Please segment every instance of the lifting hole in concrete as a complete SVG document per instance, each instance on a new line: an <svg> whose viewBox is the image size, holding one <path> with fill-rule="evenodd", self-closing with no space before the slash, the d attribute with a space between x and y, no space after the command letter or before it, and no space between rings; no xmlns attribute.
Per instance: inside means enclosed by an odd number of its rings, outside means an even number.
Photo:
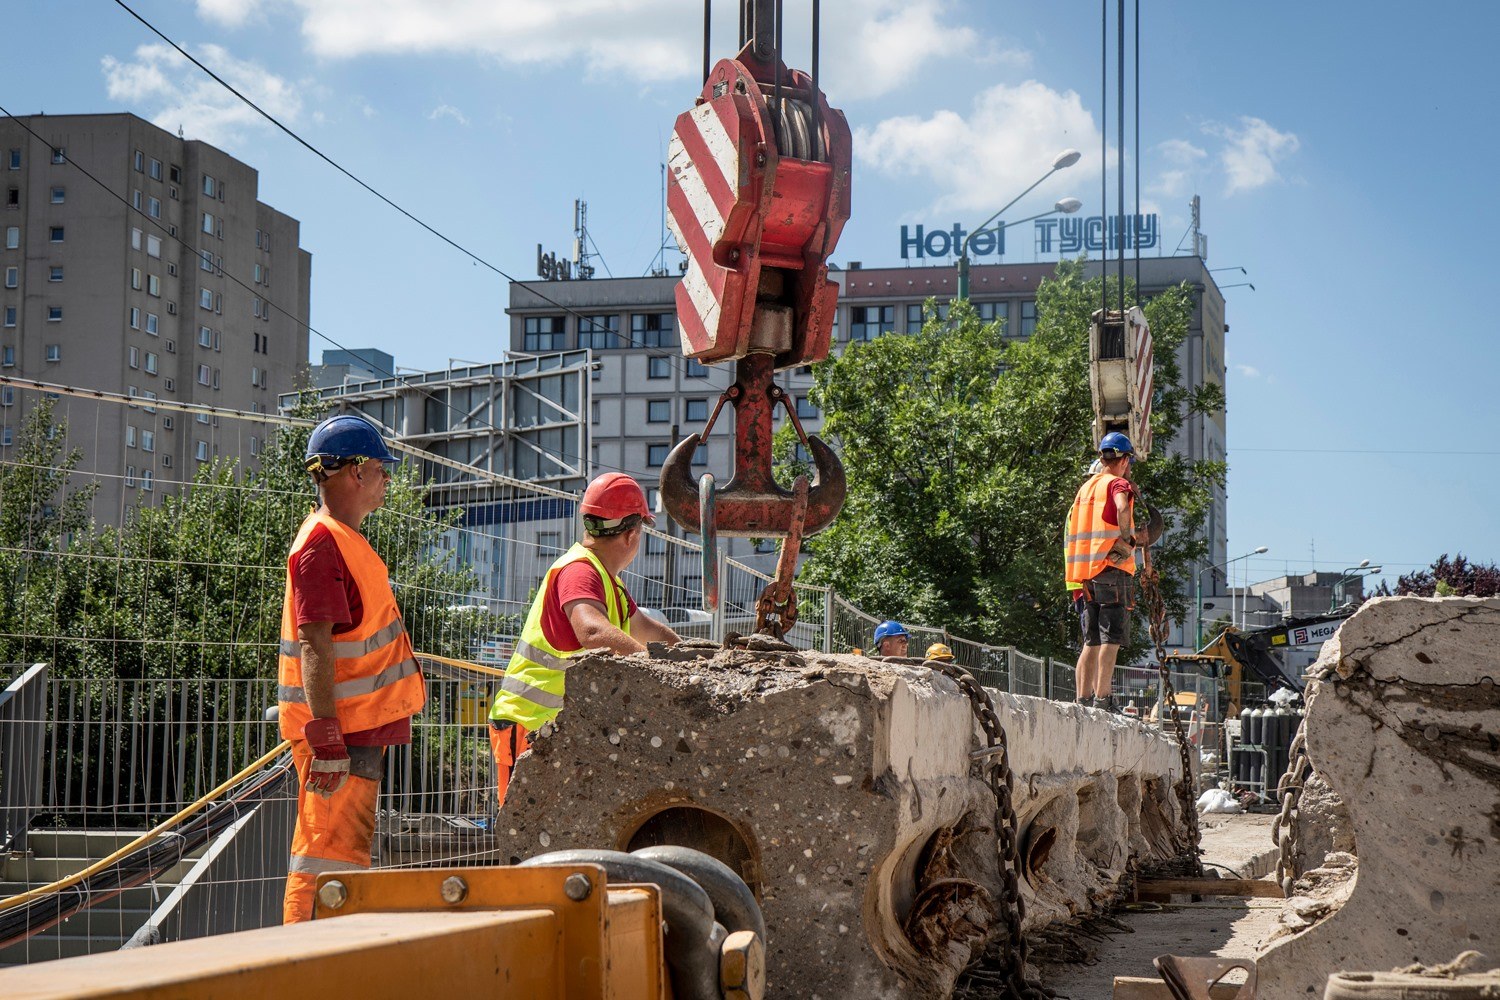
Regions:
<svg viewBox="0 0 1500 1000"><path fill-rule="evenodd" d="M1049 857L1057 839L1057 831L1055 827L1033 827L1027 832L1023 851L1023 874L1028 884L1036 888L1039 880L1039 876Z"/></svg>
<svg viewBox="0 0 1500 1000"><path fill-rule="evenodd" d="M631 851L648 847L670 845L685 847L703 852L719 860L738 873L758 899L762 897L759 852L751 839L732 821L716 812L698 807L678 805L661 809L646 816L625 839L622 850Z"/></svg>

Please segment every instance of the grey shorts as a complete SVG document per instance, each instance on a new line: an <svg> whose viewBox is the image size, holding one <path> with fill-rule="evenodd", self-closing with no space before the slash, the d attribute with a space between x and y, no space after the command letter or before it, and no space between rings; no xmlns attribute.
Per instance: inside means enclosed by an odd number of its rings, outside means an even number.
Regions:
<svg viewBox="0 0 1500 1000"><path fill-rule="evenodd" d="M1082 602L1081 619L1084 646L1097 646L1104 644L1123 646L1128 642L1133 589L1132 575L1113 567L1106 567L1099 575L1089 582L1087 587L1088 597Z"/></svg>

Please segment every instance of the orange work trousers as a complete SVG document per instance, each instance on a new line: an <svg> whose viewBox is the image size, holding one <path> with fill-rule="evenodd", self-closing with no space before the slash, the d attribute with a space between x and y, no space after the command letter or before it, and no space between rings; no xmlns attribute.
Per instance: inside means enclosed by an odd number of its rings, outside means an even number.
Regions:
<svg viewBox="0 0 1500 1000"><path fill-rule="evenodd" d="M506 800L508 789L517 758L530 747L530 732L518 723L498 731L492 721L489 727L490 740L497 773L498 808L503 808Z"/></svg>
<svg viewBox="0 0 1500 1000"><path fill-rule="evenodd" d="M284 907L284 923L288 924L309 920L313 917L317 875L326 872L370 869L383 747L349 747L351 762L350 776L336 793L326 798L305 789L314 756L310 745L304 740L292 740L292 750L299 781L297 817L292 839Z"/></svg>

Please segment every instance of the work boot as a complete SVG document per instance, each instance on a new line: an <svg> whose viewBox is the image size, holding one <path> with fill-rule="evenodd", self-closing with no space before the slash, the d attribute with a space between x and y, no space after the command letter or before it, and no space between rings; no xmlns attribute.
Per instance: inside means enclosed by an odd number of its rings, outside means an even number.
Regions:
<svg viewBox="0 0 1500 1000"><path fill-rule="evenodd" d="M1097 699L1092 696L1081 696L1076 699L1076 703L1082 707L1087 708L1092 708L1097 707Z"/></svg>

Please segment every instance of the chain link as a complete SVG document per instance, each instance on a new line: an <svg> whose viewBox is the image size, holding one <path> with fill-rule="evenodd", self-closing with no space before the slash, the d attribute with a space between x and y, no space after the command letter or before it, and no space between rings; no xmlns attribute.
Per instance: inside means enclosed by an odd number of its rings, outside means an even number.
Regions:
<svg viewBox="0 0 1500 1000"><path fill-rule="evenodd" d="M1193 787L1192 746L1188 739L1171 680L1166 649L1169 633L1169 627L1165 604L1161 596L1157 578L1153 571L1141 575L1142 596L1147 608L1151 638L1157 659L1163 706L1169 713L1178 744L1182 768L1181 778L1175 786L1189 838L1188 846L1194 871L1198 875L1202 875L1201 854L1201 837L1196 808L1196 795Z"/></svg>
<svg viewBox="0 0 1500 1000"><path fill-rule="evenodd" d="M988 753L978 762L996 799L995 827L999 844L1002 884L1001 908L1006 921L1006 935L1001 947L1001 959L1006 979L1006 996L1012 1000L1050 1000L1054 995L1040 984L1026 979L1028 948L1023 932L1025 906L1019 887L1021 865L1018 823L1013 803L1014 777L1009 758L1007 735L988 693L967 670L949 661L926 660L924 664L954 681L968 698L974 715L985 735Z"/></svg>
<svg viewBox="0 0 1500 1000"><path fill-rule="evenodd" d="M1281 809L1272 826L1272 838L1279 848L1278 869L1278 880L1286 897L1291 897L1294 880L1301 874L1298 862L1300 830L1300 799L1305 783L1312 773L1312 766L1306 751L1305 730L1300 728L1290 747L1288 768L1279 780L1277 788Z"/></svg>

